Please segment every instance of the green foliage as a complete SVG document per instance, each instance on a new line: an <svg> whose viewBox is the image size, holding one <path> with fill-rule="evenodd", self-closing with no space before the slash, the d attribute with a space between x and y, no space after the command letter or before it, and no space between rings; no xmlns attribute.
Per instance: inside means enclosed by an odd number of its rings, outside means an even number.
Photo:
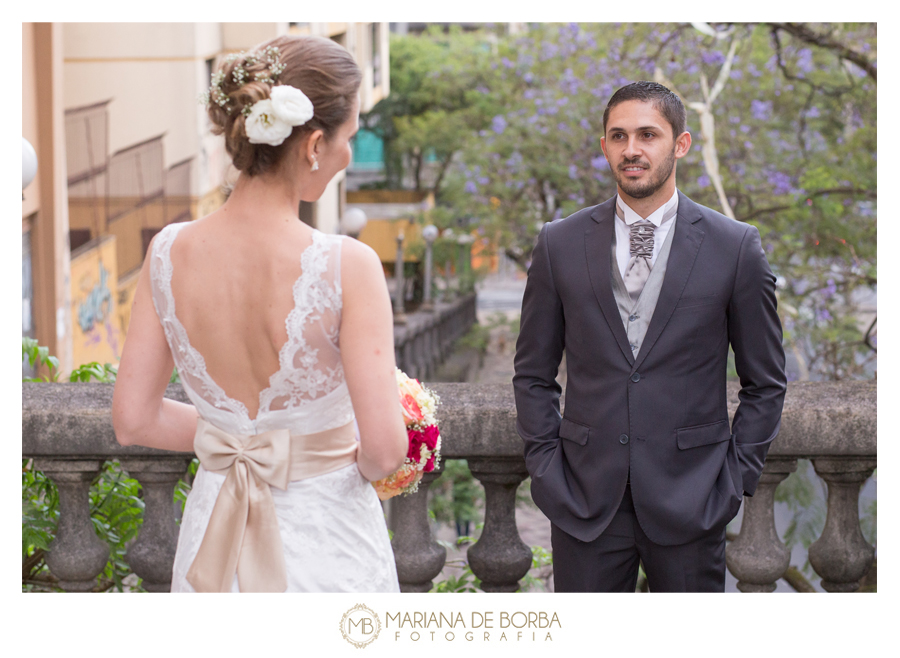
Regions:
<svg viewBox="0 0 900 658"><path fill-rule="evenodd" d="M475 522L480 519L484 500L483 489L472 476L466 460L444 460L444 468L442 476L435 481L429 489L429 509L435 521L450 525L456 523Z"/></svg>
<svg viewBox="0 0 900 658"><path fill-rule="evenodd" d="M88 382L92 379L101 382L115 382L117 374L117 368L108 363L101 365L97 362L93 362L77 367L70 375L70 382Z"/></svg>
<svg viewBox="0 0 900 658"><path fill-rule="evenodd" d="M476 322L469 330L469 331L458 340L457 344L460 348L477 350L482 355L486 353L490 340L490 328Z"/></svg>
<svg viewBox="0 0 900 658"><path fill-rule="evenodd" d="M789 549L799 542L806 549L820 537L824 528L827 511L826 501L827 495L824 484L815 473L809 460L798 460L798 469L781 483L776 490L775 497L776 502L782 502L787 504L792 514L792 518L783 536L783 541ZM813 573L808 561L800 569L808 575Z"/></svg>
<svg viewBox="0 0 900 658"><path fill-rule="evenodd" d="M141 526L144 506L140 484L124 472L117 461L105 463L90 489L90 516L97 536L109 545L110 559L99 576L95 591L122 591L128 586L124 580L133 573L124 559L128 546L136 537ZM59 515L58 492L52 481L33 466L32 460L23 460L22 481L22 525L23 591L54 589L54 580L50 575L44 558L55 533ZM49 355L49 349L38 345L36 340L22 337L23 361L27 358L31 367L46 366L51 371L48 377L23 378L23 382L59 382L59 359ZM117 368L111 365L92 362L78 367L69 374L69 382L116 382ZM180 479L175 488L174 499L183 508L190 486ZM194 458L188 470L190 479L196 474L199 462ZM178 381L177 369L172 371L171 384ZM131 588L140 590L140 578Z"/></svg>
<svg viewBox="0 0 900 658"><path fill-rule="evenodd" d="M105 462L102 471L90 491L91 518L97 536L107 543L110 549L110 558L105 568L98 577L100 589L112 588L121 592L125 588L124 579L133 572L125 560L126 548L137 536L143 521L144 506L140 484L134 479L127 476L117 461Z"/></svg>
<svg viewBox="0 0 900 658"><path fill-rule="evenodd" d="M437 582L430 591L432 593L449 593L476 592L480 591L481 581L474 574L468 564L448 564L447 566L460 569L459 575L450 575L444 580Z"/></svg>
<svg viewBox="0 0 900 658"><path fill-rule="evenodd" d="M473 127L447 177L442 198L459 216L473 217L524 269L542 224L607 199L616 192L615 180L600 149L603 107L616 88L632 80L658 79L678 92L688 106L688 128L694 138L691 151L678 164L678 184L691 198L714 209L725 210L713 183L717 175L736 219L756 225L776 277L786 345L798 363L793 379L836 379L870 377L875 359L874 321L859 314L865 293L876 287L876 83L835 49L812 45L780 31L776 40L769 25L736 24L729 38L717 41L686 24L537 24L524 36L500 40L483 92L498 110L487 125ZM876 53L875 24L813 25L856 53ZM703 134L693 103L705 102L704 87L711 88L722 73L722 90L711 104L717 167L700 153L704 143L713 143L713 134ZM727 74L724 65L732 42L737 52Z"/></svg>
<svg viewBox="0 0 900 658"><path fill-rule="evenodd" d="M493 101L476 91L488 76L491 55L489 36L483 33L464 33L454 26L446 35L436 26L421 35L391 35L390 54L391 94L361 118L362 124L384 140L388 188L402 188L404 178L412 178L413 188L439 191L445 174L460 146L460 137L485 123L495 110ZM426 162L433 162L437 172L430 176L425 175Z"/></svg>
<svg viewBox="0 0 900 658"><path fill-rule="evenodd" d="M57 381L58 375L59 362L56 357L49 355L49 348L44 346L39 346L37 340L27 337L22 337L22 358L23 362L27 359L31 368L46 366L51 374L47 376L28 378L23 378L23 382L42 382Z"/></svg>
<svg viewBox="0 0 900 658"><path fill-rule="evenodd" d="M31 460L23 460L22 477L22 523L23 591L29 591L34 588L46 586L48 572L44 559L44 554L48 549L56 528L59 514L57 489L49 478L39 471L34 469Z"/></svg>
<svg viewBox="0 0 900 658"><path fill-rule="evenodd" d="M128 544L136 537L142 522L143 505L139 483L126 475L117 462L106 462L90 489L90 516L97 536L109 545L110 559L99 576L95 591L115 590L122 592L125 586L124 579L132 573L125 559ZM59 502L57 489L49 478L34 468L31 460L23 460L22 507L23 592L54 587L43 557L55 535L59 514ZM140 579L136 585L140 589Z"/></svg>
<svg viewBox="0 0 900 658"><path fill-rule="evenodd" d="M520 592L545 592L549 591L549 579L552 575L552 552L540 546L532 546L532 565L530 570L521 581Z"/></svg>

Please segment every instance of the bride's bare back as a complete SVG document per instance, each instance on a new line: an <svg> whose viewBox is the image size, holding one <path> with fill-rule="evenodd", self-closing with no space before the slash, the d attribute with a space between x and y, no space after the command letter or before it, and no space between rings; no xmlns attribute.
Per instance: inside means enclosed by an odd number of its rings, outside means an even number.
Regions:
<svg viewBox="0 0 900 658"><path fill-rule="evenodd" d="M402 462L409 445L399 407L394 365L392 311L381 264L374 250L355 240L317 233L298 220L299 203L317 201L335 176L351 163L351 141L358 128L360 70L347 52L329 40L314 37L282 37L268 44L281 49L282 66L275 66L267 54L226 59L214 84L217 101L208 103L209 116L240 173L227 203L210 215L184 226L168 227L154 240L139 279L113 400L113 422L119 442L176 450L191 451L198 409L163 397L175 361L192 400L224 423L240 418L243 434L256 433L264 418L277 424L285 414L268 415L268 411L298 409L326 396L331 383L345 383L352 405L339 413L306 408L312 414L356 417L361 437L357 462L363 475L374 480L390 475ZM305 95L315 112L311 118L287 102L277 122L289 121L289 136L251 133L247 122L258 102L271 102L273 90L283 84L293 102ZM302 285L310 299L294 299L293 286L305 274L304 256L319 239L324 245L309 259L330 270L321 277L325 285ZM159 242L167 251L168 284L151 275ZM236 66L253 67L254 77L238 76L233 70ZM294 350L297 336L309 341Z"/></svg>
<svg viewBox="0 0 900 658"><path fill-rule="evenodd" d="M276 233L254 223L242 224L240 219L214 214L183 229L170 249L173 274L171 286L178 318L184 327L192 345L204 358L207 372L229 397L244 404L251 420L257 416L260 404L260 393L269 387L270 379L279 369L279 354L288 339L286 321L295 306L293 288L303 272L301 255L312 245L313 231L294 218ZM326 361L322 366L334 368L339 360L339 352L326 349L327 345L317 345L317 359Z"/></svg>

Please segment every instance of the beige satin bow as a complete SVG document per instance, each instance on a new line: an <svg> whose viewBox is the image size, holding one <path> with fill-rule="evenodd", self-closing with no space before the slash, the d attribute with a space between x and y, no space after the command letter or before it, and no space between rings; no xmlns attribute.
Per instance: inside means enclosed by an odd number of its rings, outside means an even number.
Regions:
<svg viewBox="0 0 900 658"><path fill-rule="evenodd" d="M274 430L251 436L235 436L221 430L200 418L194 442L194 450L206 470L226 474L226 479L215 503L209 523L197 554L186 576L188 582L199 592L230 592L236 571L241 592L284 592L287 586L286 568L276 514L270 486L286 489L290 481L290 461L291 437L287 429Z"/></svg>

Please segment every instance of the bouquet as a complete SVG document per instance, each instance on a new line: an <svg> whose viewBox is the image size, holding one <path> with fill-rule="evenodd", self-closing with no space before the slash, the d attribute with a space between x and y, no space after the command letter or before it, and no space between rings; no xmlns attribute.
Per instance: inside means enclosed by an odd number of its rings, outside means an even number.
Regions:
<svg viewBox="0 0 900 658"><path fill-rule="evenodd" d="M407 456L403 464L394 474L372 483L380 499L385 500L397 495L415 493L418 489L418 485L424 473L432 471L439 464L441 440L434 413L439 400L435 393L425 388L416 380L410 378L398 368L396 372L400 395L400 404L409 440L409 446Z"/></svg>

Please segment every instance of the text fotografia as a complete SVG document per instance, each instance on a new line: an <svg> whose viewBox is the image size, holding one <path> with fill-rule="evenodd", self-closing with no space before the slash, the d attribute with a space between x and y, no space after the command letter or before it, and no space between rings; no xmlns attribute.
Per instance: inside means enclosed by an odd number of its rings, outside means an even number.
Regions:
<svg viewBox="0 0 900 658"><path fill-rule="evenodd" d="M393 631L393 640L430 641L552 641L551 629L560 629L561 625L557 613L537 612L532 611L500 612L471 612L467 619L462 613L422 612L386 613L385 631Z"/></svg>

